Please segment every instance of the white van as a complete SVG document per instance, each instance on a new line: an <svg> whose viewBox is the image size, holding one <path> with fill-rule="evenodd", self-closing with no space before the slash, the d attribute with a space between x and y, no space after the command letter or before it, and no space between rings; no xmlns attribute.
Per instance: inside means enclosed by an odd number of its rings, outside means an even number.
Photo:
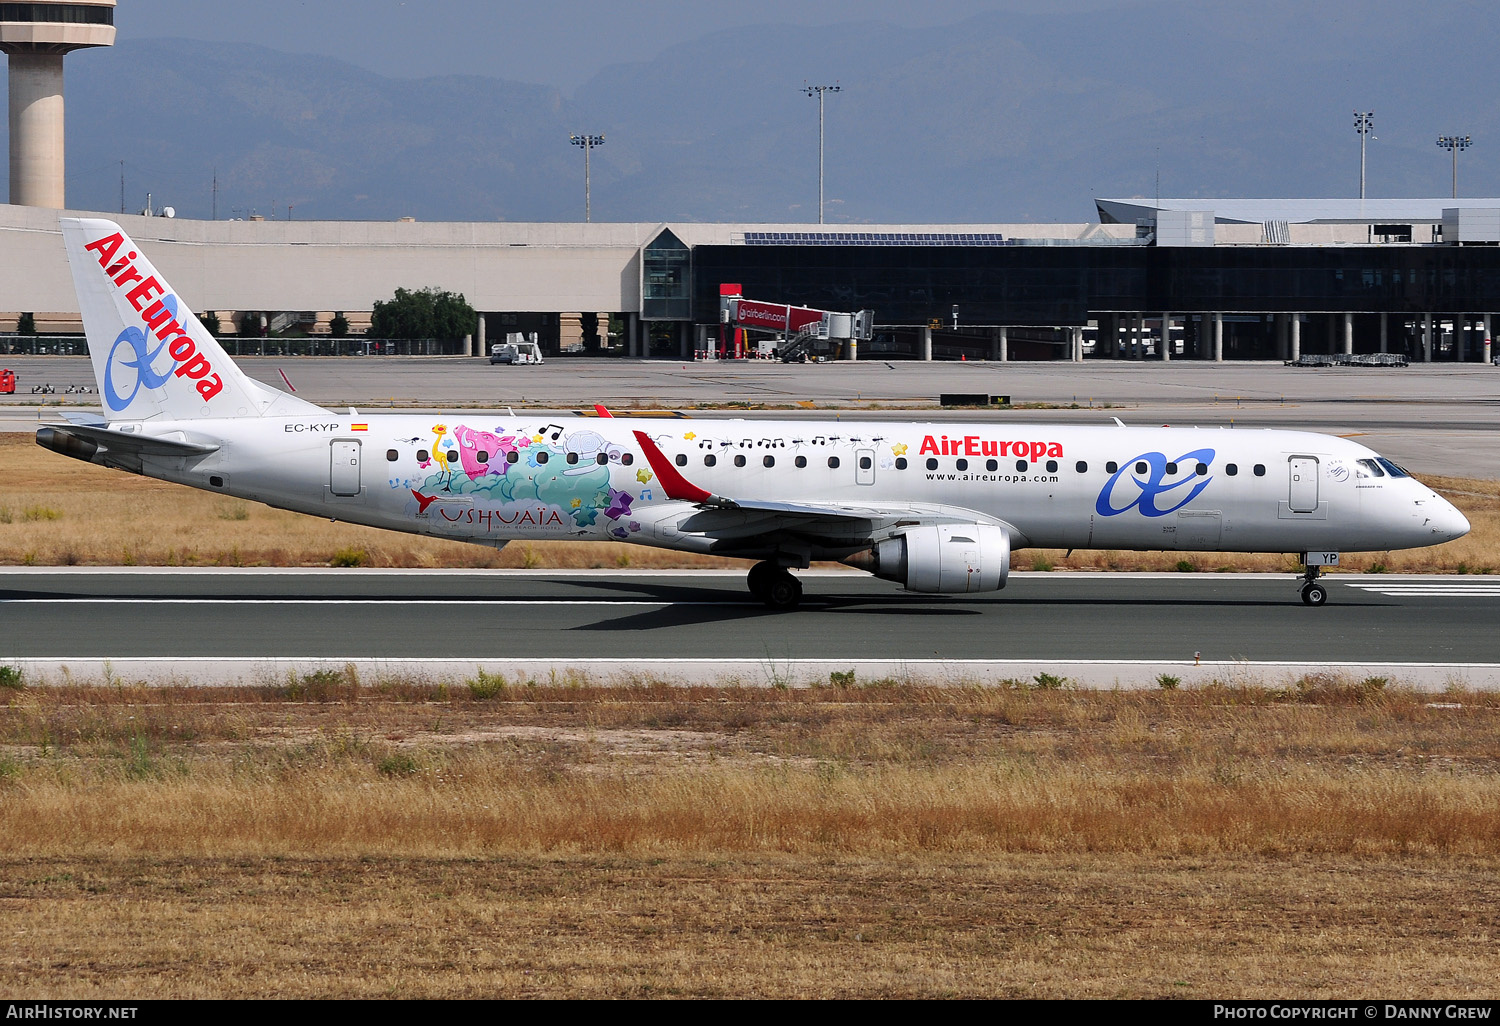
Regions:
<svg viewBox="0 0 1500 1026"><path fill-rule="evenodd" d="M491 347L490 364L532 365L542 365L543 357L539 344L531 341L515 341L517 342L497 343Z"/></svg>

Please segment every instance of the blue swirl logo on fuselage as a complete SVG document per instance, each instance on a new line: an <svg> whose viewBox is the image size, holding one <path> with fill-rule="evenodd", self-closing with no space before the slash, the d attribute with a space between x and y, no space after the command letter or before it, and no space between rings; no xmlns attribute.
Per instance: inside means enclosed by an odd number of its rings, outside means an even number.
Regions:
<svg viewBox="0 0 1500 1026"><path fill-rule="evenodd" d="M128 407L142 388L153 389L161 387L169 381L178 364L175 360L165 371L159 372L154 368L154 363L167 347L167 342L160 343L153 351L150 347L150 337L140 328L131 326L124 329L111 347L106 363L103 386L104 401L113 412L122 412ZM115 381L116 356L122 345L128 346L134 358L125 357L118 362L118 366L133 371L134 384L127 395L122 395ZM175 320L177 312L177 298L169 294L161 300Z"/></svg>
<svg viewBox="0 0 1500 1026"><path fill-rule="evenodd" d="M1136 509L1145 517L1161 517L1176 511L1187 505L1207 487L1213 477L1195 474L1196 464L1210 465L1215 455L1214 449L1205 448L1186 452L1170 462L1160 451L1143 453L1126 462L1108 481L1098 496L1095 509L1100 516L1111 517ZM1114 505L1116 486L1126 474L1137 494L1123 505ZM1180 479L1168 481L1168 462L1190 468ZM1164 508L1158 506L1158 499L1164 496L1168 502L1190 485L1186 495L1174 505ZM1142 475L1137 467L1146 463L1146 473Z"/></svg>

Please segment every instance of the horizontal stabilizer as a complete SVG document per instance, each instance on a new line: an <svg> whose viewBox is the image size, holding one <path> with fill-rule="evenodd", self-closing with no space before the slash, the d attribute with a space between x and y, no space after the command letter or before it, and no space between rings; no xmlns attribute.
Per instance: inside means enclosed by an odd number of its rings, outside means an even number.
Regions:
<svg viewBox="0 0 1500 1026"><path fill-rule="evenodd" d="M165 456L188 457L209 455L220 448L215 444L194 442L183 439L166 438L123 432L100 426L69 424L40 428L37 434L38 443L47 448L57 450L59 443L65 443L70 439L82 439L105 451L144 456Z"/></svg>

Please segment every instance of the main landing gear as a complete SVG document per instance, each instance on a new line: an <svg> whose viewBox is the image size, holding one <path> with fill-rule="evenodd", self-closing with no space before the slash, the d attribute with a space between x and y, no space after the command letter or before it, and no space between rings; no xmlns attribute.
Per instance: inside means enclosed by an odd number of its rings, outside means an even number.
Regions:
<svg viewBox="0 0 1500 1026"><path fill-rule="evenodd" d="M1326 587L1316 582L1323 568L1319 565L1315 564L1305 566L1303 576L1304 582L1301 589L1301 597L1304 604L1311 606L1321 606L1326 603L1328 595Z"/></svg>
<svg viewBox="0 0 1500 1026"><path fill-rule="evenodd" d="M799 604L802 596L802 585L787 569L769 561L762 561L753 566L747 576L747 585L752 596L773 610L791 610Z"/></svg>

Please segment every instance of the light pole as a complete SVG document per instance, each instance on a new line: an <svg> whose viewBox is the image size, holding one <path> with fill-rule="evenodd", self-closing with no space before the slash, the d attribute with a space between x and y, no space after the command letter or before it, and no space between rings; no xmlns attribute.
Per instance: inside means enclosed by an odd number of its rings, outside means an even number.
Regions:
<svg viewBox="0 0 1500 1026"><path fill-rule="evenodd" d="M594 135L576 135L570 135L570 141L573 145L581 147L585 154L585 201L586 222L591 222L591 184L590 153L593 148L604 144L605 138L604 134Z"/></svg>
<svg viewBox="0 0 1500 1026"><path fill-rule="evenodd" d="M1470 136L1455 136L1439 136L1436 141L1436 145L1444 149L1449 150L1452 156L1452 197L1457 198L1457 160L1459 152L1469 148L1472 143Z"/></svg>
<svg viewBox="0 0 1500 1026"><path fill-rule="evenodd" d="M1361 142L1361 157L1359 187L1359 197L1362 201L1366 195L1366 140L1373 130L1373 112L1360 112L1356 110L1354 114L1354 123L1356 131L1360 136Z"/></svg>
<svg viewBox="0 0 1500 1026"><path fill-rule="evenodd" d="M842 90L839 84L830 85L804 86L802 91L810 97L816 95L819 105L819 160L818 183L818 224L824 224L824 94L828 92L838 92Z"/></svg>

